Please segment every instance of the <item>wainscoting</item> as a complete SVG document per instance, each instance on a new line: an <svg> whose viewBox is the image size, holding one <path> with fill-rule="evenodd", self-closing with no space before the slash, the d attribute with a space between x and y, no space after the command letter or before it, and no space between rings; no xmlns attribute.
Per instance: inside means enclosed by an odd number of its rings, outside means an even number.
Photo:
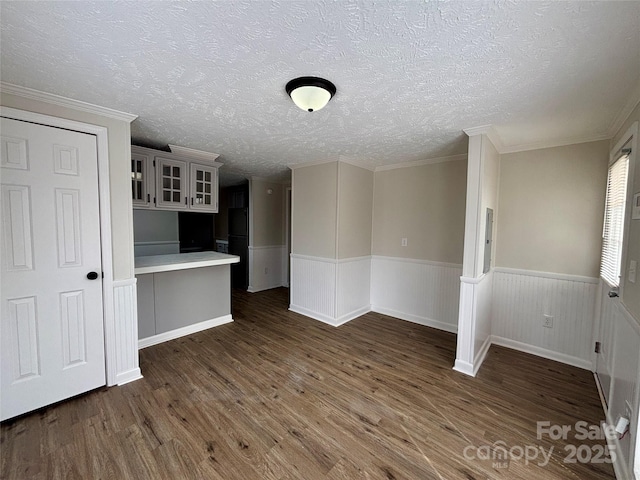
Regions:
<svg viewBox="0 0 640 480"><path fill-rule="evenodd" d="M631 478L634 470L634 460L639 454L640 444L636 441L640 432L638 428L640 405L640 321L633 316L618 299L609 299L608 294L610 287L602 282L598 290L601 309L599 335L595 336L601 343L601 353L597 359L597 368L601 391L607 402L606 410L608 424L615 424L619 415L629 416L628 407L631 406L630 431L621 441L617 437L609 440L609 446L616 451L617 457L614 466L618 478ZM640 474L637 470L636 475Z"/></svg>
<svg viewBox="0 0 640 480"><path fill-rule="evenodd" d="M247 290L252 293L270 289L286 285L286 246L282 245L276 245L274 246L263 246L255 247L249 246L249 286Z"/></svg>
<svg viewBox="0 0 640 480"><path fill-rule="evenodd" d="M460 277L460 294L459 323L464 327L459 329L454 369L467 375L475 376L483 361L490 347L492 338L491 333L491 307L493 287L493 272L491 271L477 278L465 277Z"/></svg>
<svg viewBox="0 0 640 480"><path fill-rule="evenodd" d="M422 260L380 256L373 256L371 270L371 309L376 312L413 322L451 332L457 332L460 283L462 265L433 262Z"/></svg>
<svg viewBox="0 0 640 480"><path fill-rule="evenodd" d="M492 319L492 343L505 346L586 369L592 370L592 355L593 349L592 338L595 306L599 280L594 278L503 268L495 268L494 275L491 313ZM553 316L553 328L547 328L543 326L545 314Z"/></svg>
<svg viewBox="0 0 640 480"><path fill-rule="evenodd" d="M139 366L138 353L138 334L136 278L125 280L117 280L113 282L113 299L115 322L115 351L109 354L115 356L116 379L115 384L121 385L142 378Z"/></svg>
<svg viewBox="0 0 640 480"><path fill-rule="evenodd" d="M371 257L359 257L340 260L291 254L291 299L290 310L299 313L335 326L340 325L369 311L370 307Z"/></svg>

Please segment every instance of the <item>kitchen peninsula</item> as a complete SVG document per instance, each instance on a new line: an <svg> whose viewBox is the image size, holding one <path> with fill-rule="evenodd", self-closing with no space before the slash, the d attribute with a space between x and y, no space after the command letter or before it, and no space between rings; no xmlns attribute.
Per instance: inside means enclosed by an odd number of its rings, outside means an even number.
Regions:
<svg viewBox="0 0 640 480"><path fill-rule="evenodd" d="M230 265L239 262L239 257L215 252L189 253L135 257L135 275L137 279L139 348L143 348L233 321L231 311Z"/></svg>

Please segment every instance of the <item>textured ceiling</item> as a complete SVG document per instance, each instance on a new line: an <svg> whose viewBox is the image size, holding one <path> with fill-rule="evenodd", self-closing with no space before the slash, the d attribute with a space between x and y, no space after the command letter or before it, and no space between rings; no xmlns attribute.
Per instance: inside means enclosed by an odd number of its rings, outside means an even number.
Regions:
<svg viewBox="0 0 640 480"><path fill-rule="evenodd" d="M1 77L3 81L140 115L132 125L133 141L160 146L170 143L219 153L226 169L247 175L276 176L285 173L287 164L342 158L372 167L466 152L465 128L493 123L506 146L604 136L629 99L640 78L640 1L626 2L380 1L303 1L142 2L1 2ZM304 75L325 76L337 86L337 94L325 109L309 114L297 108L283 91L288 79Z"/></svg>

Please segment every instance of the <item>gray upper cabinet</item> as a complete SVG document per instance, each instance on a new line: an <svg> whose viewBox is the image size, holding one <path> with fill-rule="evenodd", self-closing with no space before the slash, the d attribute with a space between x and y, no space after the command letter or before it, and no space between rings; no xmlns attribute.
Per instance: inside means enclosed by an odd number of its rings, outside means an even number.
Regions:
<svg viewBox="0 0 640 480"><path fill-rule="evenodd" d="M137 208L218 213L218 168L223 165L214 161L218 155L170 145L172 152L159 151L142 147L132 146L132 198L133 208Z"/></svg>
<svg viewBox="0 0 640 480"><path fill-rule="evenodd" d="M154 205L155 187L153 161L153 155L142 152L138 152L132 151L131 163L132 200L134 208L148 208Z"/></svg>
<svg viewBox="0 0 640 480"><path fill-rule="evenodd" d="M187 162L184 161L156 156L155 160L156 166L156 207L164 209L188 209L189 204L188 200L187 169Z"/></svg>

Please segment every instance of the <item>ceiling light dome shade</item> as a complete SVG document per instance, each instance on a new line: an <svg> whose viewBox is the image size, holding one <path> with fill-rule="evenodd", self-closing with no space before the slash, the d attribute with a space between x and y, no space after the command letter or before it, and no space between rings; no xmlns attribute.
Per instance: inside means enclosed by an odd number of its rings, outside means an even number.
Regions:
<svg viewBox="0 0 640 480"><path fill-rule="evenodd" d="M298 107L306 111L311 112L322 109L336 93L336 88L334 84L324 79L316 77L301 77L292 80L286 84L286 89L287 93Z"/></svg>

